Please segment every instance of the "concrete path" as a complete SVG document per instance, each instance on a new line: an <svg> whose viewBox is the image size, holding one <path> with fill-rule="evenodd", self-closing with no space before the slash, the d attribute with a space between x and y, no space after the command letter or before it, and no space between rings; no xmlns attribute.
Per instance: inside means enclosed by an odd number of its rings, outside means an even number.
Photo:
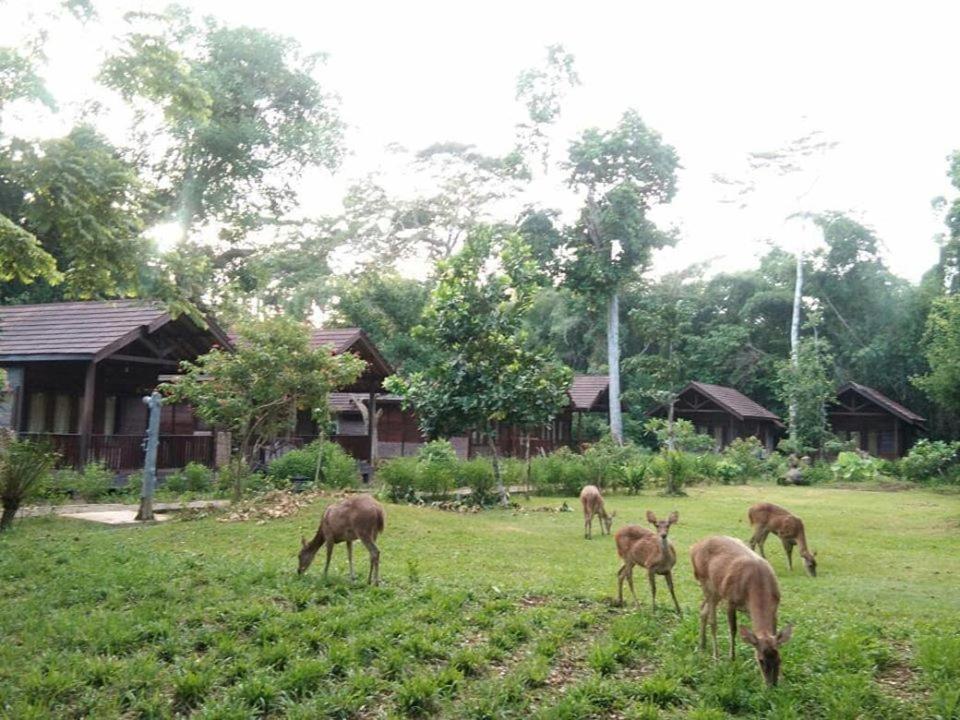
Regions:
<svg viewBox="0 0 960 720"><path fill-rule="evenodd" d="M122 524L126 522L132 522L139 508L138 504L103 503L96 504L51 505L23 507L17 512L17 517L33 517L51 515L57 515L112 524ZM154 502L154 511L161 515L158 519L164 520L169 518L162 515L169 512L186 509L221 508L230 507L230 500L197 500L188 502ZM115 519L129 516L129 520L116 520ZM115 520L103 519L99 518L111 518Z"/></svg>

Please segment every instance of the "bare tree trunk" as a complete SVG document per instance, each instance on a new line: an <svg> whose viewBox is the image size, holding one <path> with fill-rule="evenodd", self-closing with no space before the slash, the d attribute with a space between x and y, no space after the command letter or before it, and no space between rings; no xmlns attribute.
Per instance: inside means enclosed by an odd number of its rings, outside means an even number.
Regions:
<svg viewBox="0 0 960 720"><path fill-rule="evenodd" d="M0 516L0 532L8 530L12 527L15 517L20 505L19 500L5 499L3 502L3 507L2 516Z"/></svg>
<svg viewBox="0 0 960 720"><path fill-rule="evenodd" d="M495 435L491 433L488 436L488 442L492 455L492 460L495 478L496 483L501 505L505 507L509 506L509 502L506 490L504 486L499 459L499 451L497 447Z"/></svg>
<svg viewBox="0 0 960 720"><path fill-rule="evenodd" d="M608 309L607 328L607 339L609 383L609 410L610 432L615 441L619 444L623 444L623 427L620 400L620 359L619 336L619 300L618 293L614 292L611 296Z"/></svg>
<svg viewBox="0 0 960 720"><path fill-rule="evenodd" d="M675 408L676 398L670 400L668 407L668 423L667 446L668 451L673 451L675 448Z"/></svg>
<svg viewBox="0 0 960 720"><path fill-rule="evenodd" d="M791 362L795 372L799 364L799 337L803 279L803 253L798 249L797 254L795 291L791 327ZM789 411L790 438L795 443L797 439L796 423L797 419L797 399L793 396L790 402Z"/></svg>

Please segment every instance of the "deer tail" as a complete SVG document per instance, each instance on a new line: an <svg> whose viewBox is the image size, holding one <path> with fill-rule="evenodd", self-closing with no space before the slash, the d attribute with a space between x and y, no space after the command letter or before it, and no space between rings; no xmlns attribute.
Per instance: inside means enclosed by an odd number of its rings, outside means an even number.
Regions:
<svg viewBox="0 0 960 720"><path fill-rule="evenodd" d="M379 508L377 515L377 534L381 533L384 529L385 525L385 514L383 510Z"/></svg>

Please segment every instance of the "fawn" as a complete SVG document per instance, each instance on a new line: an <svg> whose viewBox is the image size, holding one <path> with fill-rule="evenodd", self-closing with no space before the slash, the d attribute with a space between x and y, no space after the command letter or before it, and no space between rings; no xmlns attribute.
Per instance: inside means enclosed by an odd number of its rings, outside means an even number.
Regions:
<svg viewBox="0 0 960 720"><path fill-rule="evenodd" d="M585 520L585 539L592 539L592 523L594 515L599 516L601 529L601 534L609 534L611 529L612 523L616 513L607 514L604 505L603 499L599 489L593 485L587 485L581 490L580 499L583 509Z"/></svg>
<svg viewBox="0 0 960 720"><path fill-rule="evenodd" d="M809 551L806 540L803 521L784 508L768 503L757 503L748 510L748 518L755 531L749 542L751 549L759 549L760 555L764 557L764 544L768 534L772 533L779 536L785 549L789 568L792 572L792 557L793 547L797 545L806 570L810 576L816 577L817 564L815 558L816 554Z"/></svg>
<svg viewBox="0 0 960 720"><path fill-rule="evenodd" d="M618 554L624 563L618 572L618 602L623 605L623 584L626 579L637 606L639 606L633 583L633 567L637 564L646 568L651 590L653 610L655 609L656 591L655 575L659 574L664 576L677 612L682 613L673 586L672 570L676 562L676 553L667 536L671 525L678 521L678 512L672 511L666 520L658 521L654 513L648 509L646 516L648 521L656 528L656 533L637 525L629 525L618 531L615 536Z"/></svg>
<svg viewBox="0 0 960 720"><path fill-rule="evenodd" d="M303 574L308 569L320 547L326 545L326 561L324 569L324 577L326 579L335 543L346 542L351 582L355 580L352 552L352 545L355 540L360 540L370 553L370 567L367 584L379 585L379 575L380 553L375 543L377 536L383 531L385 523L385 514L381 505L374 499L366 495L358 495L328 506L325 510L317 533L311 541L301 538L301 549L299 555L298 574Z"/></svg>
<svg viewBox="0 0 960 720"><path fill-rule="evenodd" d="M740 634L743 640L754 647L756 659L767 686L777 685L781 662L778 648L788 641L792 634L792 626L788 625L777 633L777 613L780 597L776 576L770 564L738 539L718 536L704 539L693 546L690 552L695 577L701 586L704 596L700 612L700 649L706 650L706 624L710 622L713 640L714 657L718 658L716 608L721 601L727 602L727 615L730 632L730 660L735 659L735 641L737 630L737 610L749 613L752 628L740 627Z"/></svg>

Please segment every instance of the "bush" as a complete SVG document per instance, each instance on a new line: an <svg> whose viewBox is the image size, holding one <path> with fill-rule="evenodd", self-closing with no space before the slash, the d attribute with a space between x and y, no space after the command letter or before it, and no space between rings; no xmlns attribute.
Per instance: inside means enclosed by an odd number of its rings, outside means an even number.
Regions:
<svg viewBox="0 0 960 720"><path fill-rule="evenodd" d="M948 473L957 462L960 442L931 441L927 439L920 439L911 449L907 455L898 462L898 471L901 477L918 482L927 482L933 480L946 480L955 473Z"/></svg>
<svg viewBox="0 0 960 720"><path fill-rule="evenodd" d="M630 493L635 494L640 492L646 485L650 472L649 472L651 460L649 457L641 457L634 463L623 468L622 479L624 485Z"/></svg>
<svg viewBox="0 0 960 720"><path fill-rule="evenodd" d="M572 496L577 496L582 488L589 483L589 473L582 456L576 454L566 447L562 447L548 455L534 458L531 462L531 479L538 493L545 494L558 494Z"/></svg>
<svg viewBox="0 0 960 720"><path fill-rule="evenodd" d="M8 529L11 525L22 502L32 496L47 477L57 457L44 445L15 439L4 432L0 437L0 499L2 503L3 511L0 517L0 531Z"/></svg>
<svg viewBox="0 0 960 720"><path fill-rule="evenodd" d="M419 449L417 457L418 466L415 484L416 489L425 495L432 496L446 495L455 485L455 472L458 459L453 445L447 440L434 440L425 444Z"/></svg>
<svg viewBox="0 0 960 720"><path fill-rule="evenodd" d="M864 457L857 453L851 452L841 452L832 467L834 479L849 482L858 482L874 480L878 477L880 461L872 457Z"/></svg>
<svg viewBox="0 0 960 720"><path fill-rule="evenodd" d="M416 456L421 463L454 465L458 459L455 449L449 440L441 439L428 442L421 446Z"/></svg>
<svg viewBox="0 0 960 720"><path fill-rule="evenodd" d="M764 449L760 441L755 436L746 438L736 438L723 452L724 460L736 468L736 472L730 481L746 482L750 479L759 479L765 474L766 466L764 459Z"/></svg>
<svg viewBox="0 0 960 720"><path fill-rule="evenodd" d="M651 474L662 483L665 495L684 495L682 488L695 477L697 462L697 456L677 450L669 451L665 450L655 456L651 464Z"/></svg>
<svg viewBox="0 0 960 720"><path fill-rule="evenodd" d="M165 483L165 487L172 492L178 493L191 492L205 492L210 490L212 486L213 476L212 470L199 463L191 462L186 467L170 476Z"/></svg>
<svg viewBox="0 0 960 720"><path fill-rule="evenodd" d="M614 488L622 482L624 468L638 461L642 454L639 448L631 443L620 444L613 440L611 436L607 435L599 441L589 446L582 456L582 462L585 468L588 484L593 484L603 489Z"/></svg>
<svg viewBox="0 0 960 720"><path fill-rule="evenodd" d="M335 442L317 440L300 449L290 450L272 461L267 470L267 475L276 487L286 487L291 477L306 477L312 482L317 474L318 456L320 461L320 485L337 488L355 486L357 479L357 465L355 460Z"/></svg>
<svg viewBox="0 0 960 720"><path fill-rule="evenodd" d="M459 463L457 470L458 482L469 487L472 491L471 498L474 503L480 505L488 504L494 499L496 494L494 473L491 462L484 458L477 458L472 460ZM504 478L505 483L511 484Z"/></svg>
<svg viewBox="0 0 960 720"><path fill-rule="evenodd" d="M114 487L115 473L102 462L93 462L86 465L79 471L72 469L62 469L56 472L52 484L54 491L69 493L72 497L81 499L86 502L95 503L106 497Z"/></svg>
<svg viewBox="0 0 960 720"><path fill-rule="evenodd" d="M675 450L686 452L702 453L714 449L716 445L714 438L710 436L697 433L694 426L690 421L683 419L675 419L673 433ZM669 433L669 424L666 418L651 418L644 425L644 430L655 438L658 447L664 448L668 447Z"/></svg>
<svg viewBox="0 0 960 720"><path fill-rule="evenodd" d="M387 488L387 494L390 500L396 502L409 501L415 499L419 472L419 463L416 457L396 457L384 462L378 470L378 476Z"/></svg>

